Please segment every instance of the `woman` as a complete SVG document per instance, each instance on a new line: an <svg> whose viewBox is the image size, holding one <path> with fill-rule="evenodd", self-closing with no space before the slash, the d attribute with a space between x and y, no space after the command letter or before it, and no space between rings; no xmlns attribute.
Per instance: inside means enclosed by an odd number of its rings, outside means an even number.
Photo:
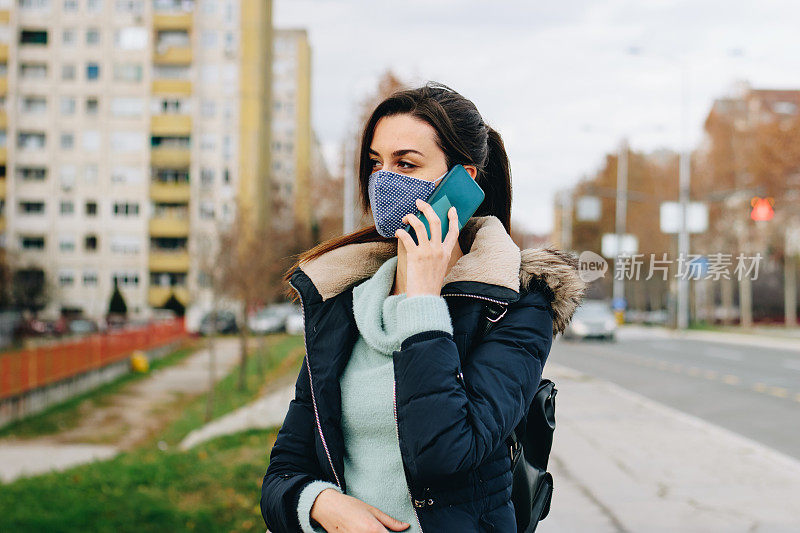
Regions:
<svg viewBox="0 0 800 533"><path fill-rule="evenodd" d="M505 441L525 413L537 389L554 334L563 331L584 291L572 257L552 249L519 249L510 238L511 179L507 156L500 135L485 123L472 102L443 85L429 83L424 87L395 93L378 105L366 123L360 149L360 194L364 205L369 205L376 224L322 244L301 255L285 277L300 298L305 320L305 359L296 383L296 393L273 447L262 488L261 511L271 532L348 532L397 531L420 532L515 531L509 449ZM485 200L459 233L454 210L442 222L424 200L439 180L455 164L461 164L485 191ZM501 306L504 311L487 335L478 338L477 326L485 305ZM417 206L430 222L431 238L414 213ZM415 229L419 245L400 227L407 222Z"/></svg>

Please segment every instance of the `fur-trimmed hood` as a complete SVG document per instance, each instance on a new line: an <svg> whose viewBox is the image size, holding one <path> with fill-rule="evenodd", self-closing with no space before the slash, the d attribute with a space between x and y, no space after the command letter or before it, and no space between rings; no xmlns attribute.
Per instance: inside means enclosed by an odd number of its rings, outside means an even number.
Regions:
<svg viewBox="0 0 800 533"><path fill-rule="evenodd" d="M462 282L477 282L493 286L511 302L518 298L521 286L530 289L534 284L543 282L552 292L553 332L562 334L583 296L585 284L578 275L577 260L574 256L553 248L532 248L521 250L513 241L498 218L492 215L471 217L461 231L459 238L463 249L469 249L451 268L444 280L442 293ZM386 260L397 254L397 240L386 242L374 242L350 244L333 250L313 259L301 263L300 267L314 284L323 300L333 297L364 279L372 276Z"/></svg>

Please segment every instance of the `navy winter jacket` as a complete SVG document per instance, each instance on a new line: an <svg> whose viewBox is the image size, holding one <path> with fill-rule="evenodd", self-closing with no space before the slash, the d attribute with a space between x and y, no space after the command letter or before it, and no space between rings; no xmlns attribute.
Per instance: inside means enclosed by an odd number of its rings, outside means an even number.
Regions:
<svg viewBox="0 0 800 533"><path fill-rule="evenodd" d="M582 295L584 284L577 275L575 258L552 249L518 249L495 216L471 217L459 236L469 250L447 274L441 293L447 302L455 333L434 329L409 336L393 355L395 412L401 452L411 499L423 532L514 532L516 528L511 493L510 452L505 440L523 417L539 385L554 335L563 331ZM306 484L318 479L332 482L348 493L343 473L344 442L341 427L341 401L339 379L359 335L352 311L352 286L374 273L386 259L396 254L396 241L352 244L327 253L296 268L290 282L299 295L305 320L305 358L296 382L296 392L271 452L261 494L261 511L271 533L301 532L296 512L299 493ZM506 310L486 336L476 339L478 321L488 301L503 306Z"/></svg>

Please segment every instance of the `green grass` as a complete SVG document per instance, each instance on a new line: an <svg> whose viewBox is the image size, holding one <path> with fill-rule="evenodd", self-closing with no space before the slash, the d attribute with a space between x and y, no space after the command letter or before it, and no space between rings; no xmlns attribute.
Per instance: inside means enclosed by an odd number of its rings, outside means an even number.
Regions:
<svg viewBox="0 0 800 533"><path fill-rule="evenodd" d="M128 372L115 380L85 393L81 394L29 417L12 423L0 429L0 437L11 437L30 438L54 434L60 431L73 428L78 424L84 410L106 405L112 396L128 384L148 377L149 373L142 373ZM180 348L150 363L150 371L156 370L176 364L195 351L200 347L196 339L188 339Z"/></svg>
<svg viewBox="0 0 800 533"><path fill-rule="evenodd" d="M189 452L162 451L149 449L121 455L112 460L76 467L66 472L49 474L21 480L0 488L0 531L19 532L47 531L52 532L160 532L265 531L259 505L260 488L268 459L268 451L274 441L277 429L266 431L252 431L219 438L199 446Z"/></svg>
<svg viewBox="0 0 800 533"><path fill-rule="evenodd" d="M277 429L255 430L218 438L183 453L176 446L186 434L204 423L206 395L200 395L185 402L175 419L141 449L121 454L111 460L84 465L62 472L21 479L7 485L0 485L0 531L106 532L259 531L265 530L259 506L261 484ZM237 390L238 366L215 386L215 418L253 400L271 380L299 371L304 352L302 337L282 334L268 337L265 352L255 351L247 362L247 391ZM262 359L264 375L259 374L256 357ZM167 444L163 451L157 446L161 440Z"/></svg>
<svg viewBox="0 0 800 533"><path fill-rule="evenodd" d="M213 420L242 406L259 397L265 385L276 378L290 371L296 375L299 371L304 353L302 337L297 335L275 334L267 337L265 351L254 350L248 360L246 378L246 389L242 391L238 390L239 366L234 367L230 373L216 384L214 396ZM158 440L162 440L171 446L179 443L190 431L203 425L205 420L207 396L204 394L193 399L183 406L180 417L175 420L158 436ZM260 359L264 373L263 377L258 370L258 359ZM252 347L256 342L250 342Z"/></svg>

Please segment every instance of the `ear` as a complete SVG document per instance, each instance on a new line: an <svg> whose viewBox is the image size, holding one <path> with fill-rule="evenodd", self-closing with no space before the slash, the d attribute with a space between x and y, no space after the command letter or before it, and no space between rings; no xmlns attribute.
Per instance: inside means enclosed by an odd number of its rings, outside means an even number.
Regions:
<svg viewBox="0 0 800 533"><path fill-rule="evenodd" d="M463 165L465 169L469 173L473 180L475 180L477 175L477 169L475 166L471 165Z"/></svg>

